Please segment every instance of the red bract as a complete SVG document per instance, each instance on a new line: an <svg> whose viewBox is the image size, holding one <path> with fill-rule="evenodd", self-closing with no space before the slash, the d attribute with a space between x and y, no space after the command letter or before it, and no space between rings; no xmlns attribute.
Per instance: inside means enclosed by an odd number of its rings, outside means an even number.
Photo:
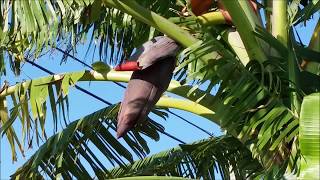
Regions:
<svg viewBox="0 0 320 180"><path fill-rule="evenodd" d="M119 65L114 68L117 71L132 71L141 70L141 67L140 67L138 62L136 61L128 61L124 63Z"/></svg>
<svg viewBox="0 0 320 180"><path fill-rule="evenodd" d="M207 12L210 8L212 4L212 0L191 0L191 4L192 12L197 16L199 16Z"/></svg>

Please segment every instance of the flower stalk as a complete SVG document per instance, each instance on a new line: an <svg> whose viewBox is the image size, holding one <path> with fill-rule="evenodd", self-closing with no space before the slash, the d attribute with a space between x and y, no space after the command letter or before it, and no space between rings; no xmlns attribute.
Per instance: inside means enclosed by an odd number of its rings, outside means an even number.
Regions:
<svg viewBox="0 0 320 180"><path fill-rule="evenodd" d="M208 106L209 101L204 101L196 102L199 98L204 96L208 97L212 99L213 96L204 92L200 90L195 90L191 95L187 95L192 87L185 85L181 85L178 81L172 80L169 85L167 91L188 99L190 100L186 100L167 99L159 101L161 106L168 105L167 107L175 106L179 109L188 111L202 116L206 118L210 118L211 121L218 123L217 118L213 118L214 113L213 108ZM80 74L84 75L78 81L108 81L125 82L129 82L132 72L128 71L116 71L112 70L108 72L101 73L94 71L87 71L83 74L83 71L77 72L73 72L62 74L53 75L46 83L51 83L62 80L64 76ZM20 83L13 86L11 86L6 89L0 94L0 98L5 98L5 97L13 94L17 90L21 87L25 89L29 89L33 81L31 80ZM43 77L43 79L47 79L47 77ZM176 101L178 105L174 105ZM172 100L173 102L169 102Z"/></svg>

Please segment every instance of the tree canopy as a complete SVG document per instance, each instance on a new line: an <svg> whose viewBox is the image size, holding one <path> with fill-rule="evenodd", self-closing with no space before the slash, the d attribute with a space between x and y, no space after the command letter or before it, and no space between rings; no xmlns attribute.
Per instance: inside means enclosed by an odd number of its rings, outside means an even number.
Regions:
<svg viewBox="0 0 320 180"><path fill-rule="evenodd" d="M19 77L26 63L49 75L8 85L4 80L0 92L0 134L9 142L13 161L17 161L17 152L22 154L30 147L37 145L37 151L10 177L14 179L38 178L43 179L94 179L187 179L233 179L259 179L264 178L279 179L293 176L302 179L315 179L319 177L320 140L320 92L320 41L319 0L243 0L239 1L223 0L206 2L207 9L203 11L196 11L196 6L189 0L91 0L3 0L0 4L1 13L0 18L0 66L1 80L6 78L9 70ZM89 90L78 86L79 82L111 81L121 88L126 88L123 84L129 81L132 72L115 72L111 67L124 61L143 43L158 35L166 35L183 46L176 58L177 62L173 77L165 94L159 100L146 121L140 122L119 141L115 136L119 103L107 101ZM188 144L167 133L157 118L168 119L172 108L190 112L218 125L225 132L220 136L212 137ZM104 103L105 107L81 118L68 122L69 103L68 97L71 86L99 101ZM58 74L40 66L37 60L53 50L63 53L62 62L74 60L84 65L85 70L73 72L69 71ZM179 146L150 156L149 140L159 141L161 133L181 142ZM303 44L295 29L312 19L317 22L309 44ZM87 49L86 57L92 56L92 65L77 58L78 50L84 43ZM54 129L53 134L48 135L48 123ZM192 124L196 128L201 128L199 124ZM39 139L43 139L44 143L39 143ZM47 116L49 110L52 117ZM7 63L11 69L6 68Z"/></svg>

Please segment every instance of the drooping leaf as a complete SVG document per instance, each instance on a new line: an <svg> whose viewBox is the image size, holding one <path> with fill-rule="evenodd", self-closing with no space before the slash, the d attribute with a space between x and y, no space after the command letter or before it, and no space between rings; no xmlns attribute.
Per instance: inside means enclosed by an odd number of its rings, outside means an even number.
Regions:
<svg viewBox="0 0 320 180"><path fill-rule="evenodd" d="M215 179L214 177L218 177L217 165L220 168L220 175L226 179L230 178L230 174L234 173L239 175L239 177L245 178L247 175L253 177L257 175L262 170L260 165L257 160L252 159L251 154L248 149L235 138L228 136L222 136L220 137L203 140L171 149L169 150L158 153L137 161L124 167L115 168L110 171L110 178L115 178L135 176L140 175L138 176L158 175L156 176L172 175L194 179Z"/></svg>
<svg viewBox="0 0 320 180"><path fill-rule="evenodd" d="M80 78L84 76L85 71L80 71L82 72L70 73L66 74L63 78L62 83L62 87L61 87L65 96L68 95L69 91L69 87L72 86L74 86Z"/></svg>
<svg viewBox="0 0 320 180"><path fill-rule="evenodd" d="M137 156L144 157L147 153L141 142L146 140L140 135L141 131L137 128L133 129L130 133L124 136L126 144L121 144L115 139L116 123L115 119L118 111L119 105L114 105L100 110L73 122L60 132L50 137L35 153L27 162L12 175L12 178L21 179L28 177L33 177L42 176L38 170L41 169L48 174L47 175L53 179L60 176L64 177L69 176L92 178L94 175L100 178L106 178L108 173L106 162L114 166L119 166L124 167L129 162L133 162L133 158L132 154L135 153ZM86 169L84 164L89 162L92 169L95 169L94 174L89 174ZM158 133L156 128L152 128L154 132L148 133L144 132L145 136L153 139L152 134ZM155 121L147 121L145 126L159 126ZM102 161L103 158L107 161Z"/></svg>
<svg viewBox="0 0 320 180"><path fill-rule="evenodd" d="M299 136L299 141L302 155L301 162L301 169L299 177L302 179L311 179L318 178L319 172L320 150L320 142L319 144L320 136L320 129L318 128L320 124L319 122L320 112L319 108L320 106L320 93L315 93L304 97L301 109L300 119Z"/></svg>
<svg viewBox="0 0 320 180"><path fill-rule="evenodd" d="M100 61L98 61L94 63L93 62L92 66L94 70L100 73L106 73L110 71L110 67L106 64Z"/></svg>

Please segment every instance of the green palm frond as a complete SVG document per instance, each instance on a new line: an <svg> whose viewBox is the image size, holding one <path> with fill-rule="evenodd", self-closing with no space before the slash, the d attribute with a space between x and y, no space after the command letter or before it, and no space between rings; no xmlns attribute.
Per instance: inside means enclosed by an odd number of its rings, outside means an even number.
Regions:
<svg viewBox="0 0 320 180"><path fill-rule="evenodd" d="M195 66L193 73L187 74L186 78L192 79L197 78L201 84L209 80L211 83L208 89L215 85L219 85L219 89L215 97L208 100L208 107L213 107L212 109L219 119L220 126L249 146L249 144L254 145L251 149L253 155L259 159L264 166L270 168L274 165L286 166L286 162L290 154L290 149L292 149L292 142L298 134L298 117L294 116L293 111L282 102L286 100L287 93L290 89L285 89L287 82L284 68L286 65L284 59L286 58L288 50L283 46L276 39L272 38L270 42L272 46L279 45L272 48L280 51L282 54L281 58L270 57L270 60L263 63L251 60L245 68L242 64L230 50L223 48L224 44L220 41L213 39L206 44L199 44L195 50L206 51L207 47L214 48L207 51L216 50L219 54L218 58L212 60L201 66ZM185 60L179 65L178 70L185 68L188 69L192 61ZM202 60L194 55L194 61ZM192 94L192 90L197 89L197 85L188 93ZM265 39L269 36L263 36ZM189 56L193 56L190 52ZM201 98L197 100L201 102Z"/></svg>
<svg viewBox="0 0 320 180"><path fill-rule="evenodd" d="M6 134L7 138L11 140L17 129L11 126L16 119L20 119L22 139L22 143L23 145L26 137L30 147L32 144L32 137L36 137L36 141L39 145L39 136L46 137L45 125L46 121L47 105L49 104L52 112L54 132L57 132L58 116L58 112L56 107L58 106L62 113L64 121L66 119L65 114L68 108L67 99L69 88L75 85L80 78L84 75L85 71L82 72L70 73L63 76L58 75L54 75L19 83L15 86L14 91L11 95L12 105L10 113L7 113L7 121L3 120L3 125L0 129L1 135ZM19 141L15 140L9 142L20 146L21 146ZM11 97L2 97L3 101ZM15 153L14 147L12 150L14 155Z"/></svg>
<svg viewBox="0 0 320 180"><path fill-rule="evenodd" d="M266 59L265 53L263 51L262 44L258 42L257 38L255 37L253 33L257 26L258 27L262 27L262 24L258 17L255 13L250 5L249 1L233 1L223 0L221 1L226 9L230 14L233 20L233 23L236 27L240 35L244 45L250 58L250 59L254 59L259 61L263 63Z"/></svg>
<svg viewBox="0 0 320 180"><path fill-rule="evenodd" d="M103 0L77 0L73 1L63 0L54 1L50 0L44 0L34 1L28 0L21 3L17 0L12 1L5 1L1 2L1 26L1 38L1 46L3 50L8 51L12 58L12 62L18 62L23 61L23 53L31 51L36 57L50 45L55 46L58 44L66 44L71 50L76 51L76 44L83 41L89 37L90 43L88 50L93 48L99 50L101 60L107 61L112 64L117 63L129 57L133 49L146 41L151 37L161 34L153 28L138 21L130 15L108 6ZM175 12L182 8L183 3L179 3L175 0L171 0L167 3L163 3L159 0L155 1L139 1L140 5L155 12L164 17L170 17L179 15ZM15 69L19 69L20 65L17 63Z"/></svg>
<svg viewBox="0 0 320 180"><path fill-rule="evenodd" d="M228 25L205 24L196 16L183 17L178 11L187 4L185 0L170 0L165 3L161 0L71 0L26 0L22 2L18 0L0 2L0 75L5 73L5 63L9 62L13 71L18 75L25 56L36 59L40 54L55 46L66 47L66 52L77 51L77 45L89 39L89 47L86 55L93 49L98 49L101 60L114 64L126 59L136 47L152 37L161 34L165 34L177 41L184 48L179 56L179 64L175 76L181 83L173 81L167 90L189 100L185 105L189 108L198 106L207 110L203 114L192 111L216 123L227 132L226 136L205 140L176 148L133 162L134 154L142 159L149 151L143 134L157 141L164 127L152 121L148 121L145 128L139 126L124 138L124 145L120 144L113 136L115 129L115 117L117 106L108 107L70 124L62 131L49 138L47 142L12 176L18 179L32 178L98 178L102 179L142 175L147 175L146 179L159 178L154 175L181 176L191 178L213 179L220 173L224 179L229 179L232 172L236 178L243 179L249 177L277 179L282 178L284 173L298 173L315 168L314 164L302 164L313 158L320 159L305 147L314 147L306 141L309 128L306 124L313 113L307 111L306 107L320 107L315 101L315 96L306 96L300 113L300 106L304 95L320 91L318 53L316 49L311 50L297 43L293 31L296 25L307 20L320 9L320 0L296 0L281 2L281 8L271 4L278 1L265 0L259 6L265 10L267 25L266 31L260 21L259 12L255 14L247 1L222 1L234 21L232 27ZM23 152L24 139L30 140L31 129L38 135L45 137L45 118L48 104L52 110L55 127L58 121L57 104L61 105L62 110L68 108L67 96L71 87L80 80L88 80L95 75L101 76L97 80L114 80L112 74L91 72L86 71L52 76L22 83L0 93L0 103L1 133L6 135L10 144L14 161L17 147ZM12 124L20 118L22 126L22 141L18 138ZM236 31L239 43L232 44L226 37L229 31ZM116 81L127 82L130 76L127 74ZM311 61L308 67L298 66L305 60ZM243 55L235 49L237 45L241 46ZM205 90L200 90L206 82L210 82ZM165 114L155 111L157 115L165 118ZM7 100L12 101L12 107L7 107ZM277 13L284 14L277 22ZM213 95L212 90L215 86L219 90ZM100 156L109 162L109 166L104 163ZM318 131L313 131L312 138L316 137ZM275 18L271 21L271 11ZM108 171L111 165L116 168ZM183 104L183 100L179 98L179 103ZM9 60L4 59L9 53Z"/></svg>
<svg viewBox="0 0 320 180"><path fill-rule="evenodd" d="M10 144L12 159L13 162L17 160L16 153L16 145L18 146L21 153L24 157L24 149L19 139L18 139L15 131L11 125L14 120L15 117L16 119L17 113L17 108L13 109L10 114L15 114L11 117L9 117L9 113L6 99L0 98L0 114L1 130L5 128L6 129L6 133L5 131L9 144Z"/></svg>
<svg viewBox="0 0 320 180"><path fill-rule="evenodd" d="M262 167L257 160L253 159L251 153L242 143L232 136L227 135L219 137L203 140L186 145L181 145L178 147L165 151L161 152L137 161L124 167L120 167L110 170L110 178L114 178L134 176L146 176L150 175L165 176L165 175L172 176L177 176L195 179L215 179L221 176L224 179L230 179L232 175L238 179L243 179L255 176L262 172Z"/></svg>
<svg viewBox="0 0 320 180"><path fill-rule="evenodd" d="M305 7L301 9L298 7L296 7L300 5L295 3L293 8L295 9L294 12L295 12L291 17L292 21L291 19L292 24L296 25L302 22L305 22L311 18L315 13L319 12L320 8L320 1L318 0L310 0L306 5L305 3Z"/></svg>
<svg viewBox="0 0 320 180"><path fill-rule="evenodd" d="M67 96L69 92L69 88L71 88L79 81L117 81L128 82L130 78L130 72L119 72L111 71L111 69L103 63L96 63L92 66L98 71L86 71L72 72L56 75L52 75L19 83L4 90L0 96L3 101L11 98L13 104L9 107L2 108L4 115L2 119L4 122L0 129L1 134L6 136L15 148L14 143L20 147L20 142L15 140L13 135L9 133L8 129L12 127L12 132L21 131L22 137L22 143L23 145L26 138L30 147L34 141L32 141L35 136L38 143L38 137L46 137L46 133L45 124L51 123L50 121L45 120L47 111L51 109L53 119L52 124L54 132L56 132L58 123L64 120L66 125L68 124L64 115L68 108ZM189 104L193 104L198 98L204 96L212 99L213 96L201 90L194 90L195 94L187 96L184 95L193 87L186 85L183 86L174 80L169 87L169 91L181 96L185 97L191 100ZM202 100L197 107L203 109L207 102ZM11 125L18 119L21 126L13 128ZM166 118L162 112L155 111L155 114L162 118ZM59 115L58 106L63 116L59 120ZM16 153L14 148L12 150L14 155ZM213 118L209 120L216 122ZM7 109L11 109L10 113Z"/></svg>
<svg viewBox="0 0 320 180"><path fill-rule="evenodd" d="M44 177L53 179L61 177L68 179L73 176L79 178L91 179L94 174L90 174L84 164L89 163L96 177L100 178L104 178L109 174L107 169L108 165L104 162L109 162L109 166L117 166L124 167L129 162L133 162L133 153L140 158L144 158L149 151L145 138L140 133L154 140L158 140L159 136L158 131L162 132L164 127L150 119L143 123L143 128L141 128L142 124L139 125L129 133L123 137L124 141L122 145L114 136L116 129L116 117L119 106L113 105L95 112L71 123L64 129L60 132L50 137L35 153L29 160L12 175L12 179L23 179L37 177ZM103 157L106 161L102 161Z"/></svg>
<svg viewBox="0 0 320 180"><path fill-rule="evenodd" d="M277 96L280 81L273 77L265 77L264 72L262 72L258 81L252 74L255 70L251 63L248 67L249 71L238 69L239 67L234 69L234 72L240 71L242 75L238 74L239 78L234 82L230 79L226 78L226 80L221 83L219 91L216 95L221 103L216 105L216 113L221 114L220 118L221 126L229 130L233 130L244 144L255 144L252 150L255 157L260 156L264 166L269 167L276 164L286 165L281 162L276 162L275 159L279 158L277 152L284 154L279 157L285 161L290 153L287 149L291 149L291 142L296 135L297 137L298 120L288 108L281 103ZM271 84L267 86L267 87L261 83ZM272 157L266 158L272 153ZM271 73L265 73L267 74L271 75Z"/></svg>

